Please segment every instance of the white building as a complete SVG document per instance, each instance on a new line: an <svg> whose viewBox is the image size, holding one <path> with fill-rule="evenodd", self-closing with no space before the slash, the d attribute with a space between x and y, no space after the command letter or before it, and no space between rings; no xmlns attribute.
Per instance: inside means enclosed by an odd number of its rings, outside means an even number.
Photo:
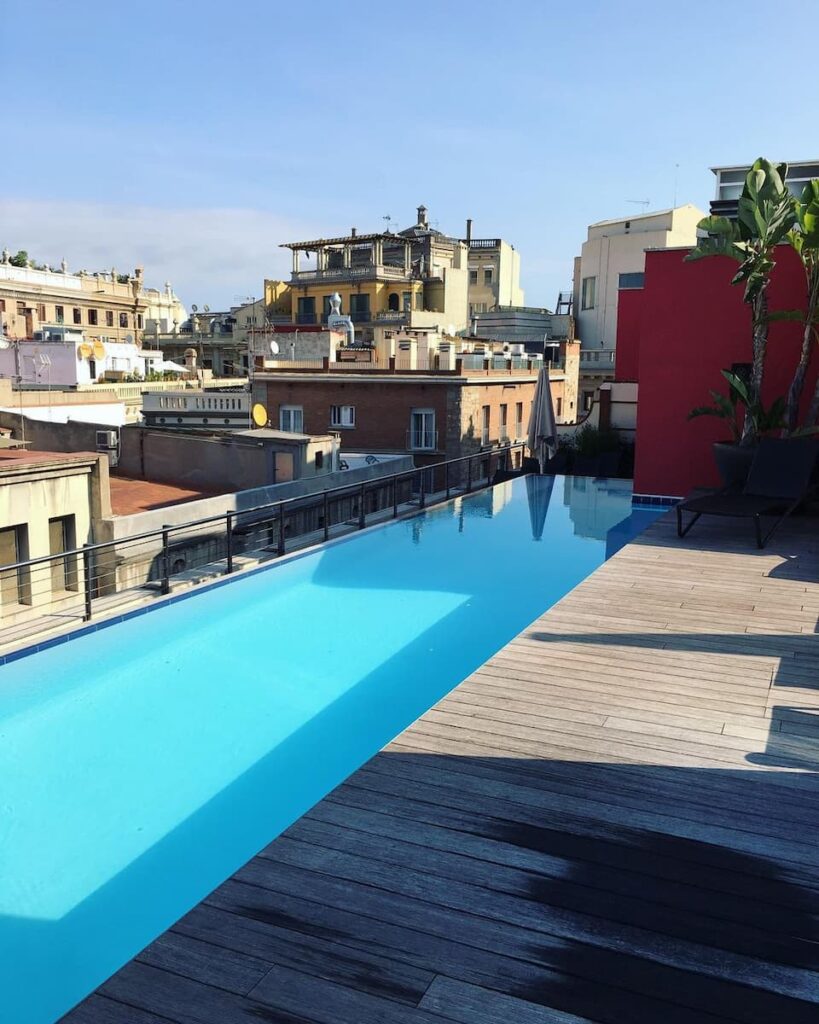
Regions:
<svg viewBox="0 0 819 1024"><path fill-rule="evenodd" d="M44 325L32 341L16 341L0 349L0 375L11 378L24 385L73 388L106 378L114 380L137 374L143 377L152 370L163 368L162 352L144 350L131 343L110 341L87 341L83 331L60 325Z"/></svg>
<svg viewBox="0 0 819 1024"><path fill-rule="evenodd" d="M620 290L643 287L646 250L696 245L697 224L706 215L694 205L687 204L675 208L623 218L598 222L589 226L586 240L574 264L573 305L576 326L575 336L581 343L581 409L588 406L600 382L613 378L617 327L618 299Z"/></svg>

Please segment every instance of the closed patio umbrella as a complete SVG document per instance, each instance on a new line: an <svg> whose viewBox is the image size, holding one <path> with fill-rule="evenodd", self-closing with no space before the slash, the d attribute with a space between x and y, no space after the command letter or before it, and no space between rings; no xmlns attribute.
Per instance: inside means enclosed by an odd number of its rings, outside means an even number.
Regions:
<svg viewBox="0 0 819 1024"><path fill-rule="evenodd" d="M539 373L528 428L527 444L532 456L538 460L540 470L542 474L549 458L553 457L557 449L555 420L551 394L548 364L544 364Z"/></svg>

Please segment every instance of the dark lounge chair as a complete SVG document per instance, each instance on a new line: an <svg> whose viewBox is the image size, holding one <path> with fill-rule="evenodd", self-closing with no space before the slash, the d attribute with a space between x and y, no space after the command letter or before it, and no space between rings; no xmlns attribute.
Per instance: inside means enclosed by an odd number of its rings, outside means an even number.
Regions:
<svg viewBox="0 0 819 1024"><path fill-rule="evenodd" d="M728 489L687 499L677 505L677 531L679 537L684 537L702 514L753 519L758 547L763 548L781 522L794 511L806 496L809 489L819 447L815 439L803 437L790 439L762 438L753 460L746 484L741 491ZM773 517L774 521L767 532L763 534L762 517ZM686 512L691 514L691 519L683 527L683 516Z"/></svg>

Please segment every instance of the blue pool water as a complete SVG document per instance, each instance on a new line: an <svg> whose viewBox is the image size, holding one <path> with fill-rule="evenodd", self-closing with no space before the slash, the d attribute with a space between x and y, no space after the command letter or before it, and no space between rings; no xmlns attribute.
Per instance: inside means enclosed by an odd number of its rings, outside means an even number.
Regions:
<svg viewBox="0 0 819 1024"><path fill-rule="evenodd" d="M53 1022L596 567L658 511L632 512L628 482L530 476L336 543L0 667L0 1018L19 1024Z"/></svg>

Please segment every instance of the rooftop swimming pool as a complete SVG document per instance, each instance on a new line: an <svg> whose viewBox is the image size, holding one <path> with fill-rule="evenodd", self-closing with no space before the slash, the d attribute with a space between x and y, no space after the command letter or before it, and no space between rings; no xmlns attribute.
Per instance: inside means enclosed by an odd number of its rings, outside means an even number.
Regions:
<svg viewBox="0 0 819 1024"><path fill-rule="evenodd" d="M596 567L663 510L632 509L628 482L528 476L322 547L0 667L0 1018L16 1024L53 1022L173 922Z"/></svg>

